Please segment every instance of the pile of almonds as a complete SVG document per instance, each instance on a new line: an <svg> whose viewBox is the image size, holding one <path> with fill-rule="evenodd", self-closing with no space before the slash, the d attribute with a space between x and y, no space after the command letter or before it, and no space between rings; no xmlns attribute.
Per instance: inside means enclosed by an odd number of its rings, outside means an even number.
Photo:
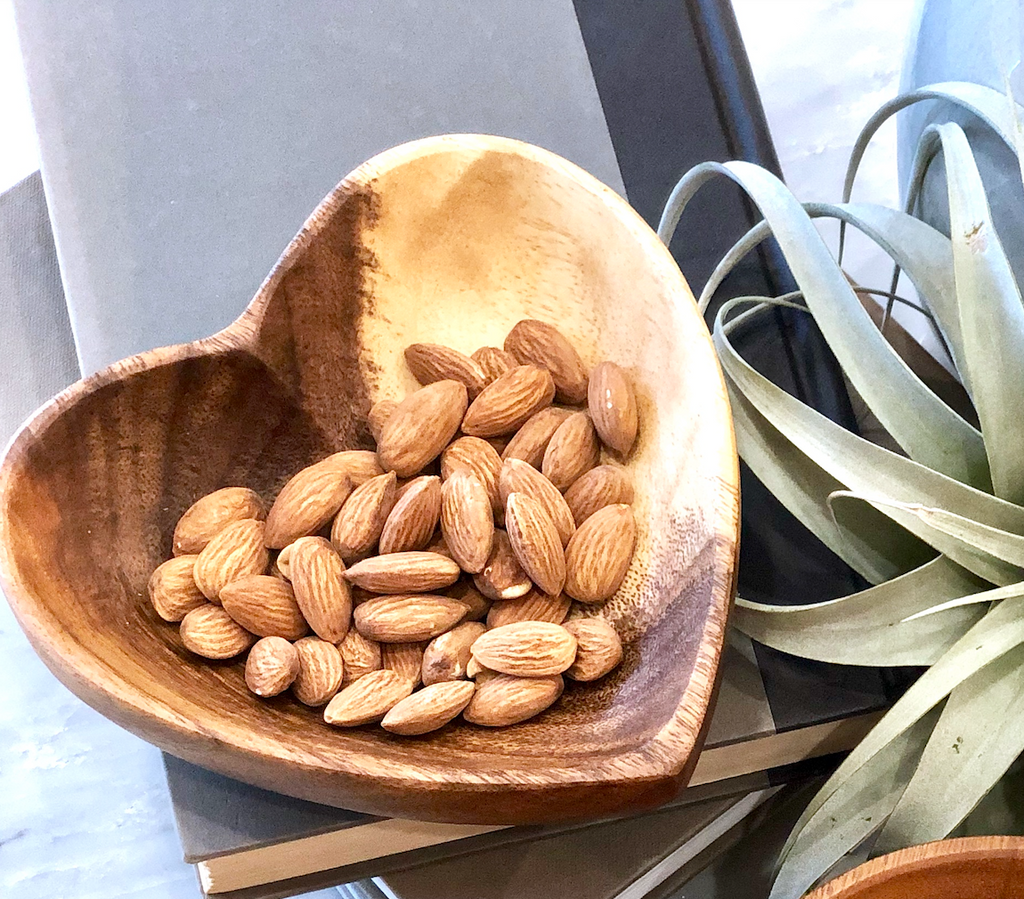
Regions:
<svg viewBox="0 0 1024 899"><path fill-rule="evenodd" d="M633 487L626 469L601 458L623 459L634 445L638 424L635 394L622 368L605 361L588 373L575 349L554 326L523 320L510 331L503 348L483 347L470 357L448 347L419 343L406 349L406 362L422 387L398 403L385 399L369 410L377 451L341 451L296 473L284 486L268 512L253 490L226 487L196 501L179 520L173 538L174 557L157 568L148 584L151 602L162 619L180 623L180 638L189 651L209 659L229 659L248 651L244 679L254 694L269 698L290 689L297 700L312 707L325 705L324 721L335 726L356 726L378 721L393 734L426 734L461 715L477 725L502 726L525 720L549 707L563 692L563 677L590 682L610 672L622 659L622 643L612 626L588 611L614 594L626 574L634 549Z"/></svg>

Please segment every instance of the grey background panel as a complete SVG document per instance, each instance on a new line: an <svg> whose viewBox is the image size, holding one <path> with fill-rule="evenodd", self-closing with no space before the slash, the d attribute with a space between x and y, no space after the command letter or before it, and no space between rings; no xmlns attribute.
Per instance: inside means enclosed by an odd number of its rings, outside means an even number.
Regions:
<svg viewBox="0 0 1024 899"><path fill-rule="evenodd" d="M499 133L540 144L578 163L620 192L623 186L571 0L450 0L446 3L308 0L301 7L264 0L242 4L181 0L172 4L118 0L82 4L15 1L42 154L44 177L79 358L87 373L135 351L205 336L233 321L316 203L353 167L382 149L416 137L459 130Z"/></svg>

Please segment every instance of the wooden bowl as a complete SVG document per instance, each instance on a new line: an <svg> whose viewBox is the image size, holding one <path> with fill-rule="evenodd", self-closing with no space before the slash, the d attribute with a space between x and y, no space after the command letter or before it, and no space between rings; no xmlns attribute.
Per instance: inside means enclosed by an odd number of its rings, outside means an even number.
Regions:
<svg viewBox="0 0 1024 899"><path fill-rule="evenodd" d="M539 148L491 136L443 136L395 147L361 166L320 203L237 322L208 339L134 356L76 384L39 410L13 441L0 468L0 581L18 619L38 654L66 686L109 718L172 754L244 781L314 801L379 814L447 821L512 824L601 815L665 802L686 783L701 744L733 590L738 528L737 461L728 403L709 337L683 277L656 236L621 198L575 166ZM224 485L248 485L270 500L294 471L340 448L373 447L365 418L372 401L414 388L401 349L415 341L439 342L467 351L495 344L523 317L555 322L575 343L588 365L611 358L630 372L638 390L642 431L630 463L635 482L638 549L626 581L605 611L628 645L624 665L603 683L572 685L556 706L536 719L501 731L459 723L420 739L397 738L376 727L339 731L287 696L265 702L245 690L242 662L212 664L185 652L175 626L160 621L146 599L147 578L170 553L173 524L194 499Z"/></svg>
<svg viewBox="0 0 1024 899"><path fill-rule="evenodd" d="M1024 837L985 836L938 841L898 851L872 860L851 870L808 895L805 899L1005 899L1024 895Z"/></svg>

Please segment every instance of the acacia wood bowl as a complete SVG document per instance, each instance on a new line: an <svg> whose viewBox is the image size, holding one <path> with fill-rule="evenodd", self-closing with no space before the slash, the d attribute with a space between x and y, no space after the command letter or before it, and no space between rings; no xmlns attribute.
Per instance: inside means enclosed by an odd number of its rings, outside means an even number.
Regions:
<svg viewBox="0 0 1024 899"><path fill-rule="evenodd" d="M14 439L0 468L0 581L18 620L40 657L67 687L110 719L174 755L253 784L302 798L377 814L442 821L511 824L596 816L653 806L671 798L687 781L703 739L734 583L738 535L738 471L729 407L709 336L680 271L652 231L620 197L566 160L527 144L496 137L452 135L413 142L382 153L349 175L315 210L239 319L214 337L131 357L73 385L39 410ZM498 345L523 317L552 321L574 342L588 366L609 358L629 371L638 392L641 433L629 463L636 489L637 550L625 583L604 610L627 644L624 664L601 683L571 685L557 705L534 720L496 731L458 722L424 738L398 738L376 727L339 731L287 695L266 702L247 692L242 660L214 664L186 652L175 627L160 620L146 599L147 578L170 553L173 525L194 499L225 485L251 486L269 501L296 470L340 448L372 448L366 413L374 400L416 388L401 353L410 342L437 342L470 352L483 345Z"/></svg>

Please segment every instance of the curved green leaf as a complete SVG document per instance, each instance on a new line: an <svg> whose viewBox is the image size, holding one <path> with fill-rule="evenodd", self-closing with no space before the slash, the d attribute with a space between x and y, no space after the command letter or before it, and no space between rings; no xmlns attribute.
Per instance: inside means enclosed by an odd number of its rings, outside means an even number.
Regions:
<svg viewBox="0 0 1024 899"><path fill-rule="evenodd" d="M956 608L976 604L990 604L1009 598L1013 598L1024 593L1024 582L1016 582L1005 586L986 590L942 602L908 616L907 621L925 617L929 615L940 613Z"/></svg>

